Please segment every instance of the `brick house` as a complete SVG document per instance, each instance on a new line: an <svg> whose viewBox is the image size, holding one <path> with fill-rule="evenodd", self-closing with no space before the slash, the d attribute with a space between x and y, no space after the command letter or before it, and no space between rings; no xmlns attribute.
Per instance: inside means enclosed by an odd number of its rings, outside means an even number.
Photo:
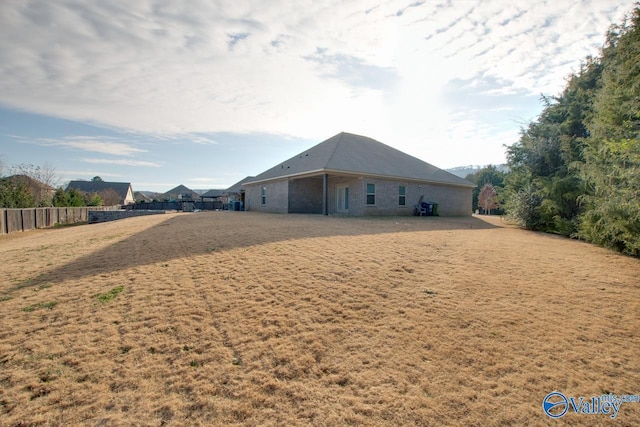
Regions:
<svg viewBox="0 0 640 427"><path fill-rule="evenodd" d="M472 207L472 191L474 184L400 151L367 137L342 132L243 183L245 210L284 213L296 213L362 215L414 215L416 203L423 199L439 204L439 215L448 216L471 215Z"/></svg>

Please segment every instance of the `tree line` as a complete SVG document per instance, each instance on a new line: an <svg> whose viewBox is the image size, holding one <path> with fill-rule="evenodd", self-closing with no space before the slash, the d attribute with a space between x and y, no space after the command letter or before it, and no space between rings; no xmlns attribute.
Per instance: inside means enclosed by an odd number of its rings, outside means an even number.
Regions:
<svg viewBox="0 0 640 427"><path fill-rule="evenodd" d="M105 190L99 193L87 193L72 188L64 189L58 185L59 178L54 168L47 164L40 166L28 164L15 165L10 168L9 173L6 177L3 168L0 163L0 208L62 207L98 206L118 204L119 196L114 190ZM102 180L99 176L95 176L93 181Z"/></svg>
<svg viewBox="0 0 640 427"><path fill-rule="evenodd" d="M477 203L481 187L488 182L496 189L495 199L513 221L525 228L578 238L634 256L640 256L640 8L637 3L634 10L622 23L610 27L599 56L585 58L578 71L570 76L561 94L553 97L542 96L543 109L539 117L522 130L518 142L507 147L507 161L509 172L501 175L489 167L467 177L478 184L473 200Z"/></svg>

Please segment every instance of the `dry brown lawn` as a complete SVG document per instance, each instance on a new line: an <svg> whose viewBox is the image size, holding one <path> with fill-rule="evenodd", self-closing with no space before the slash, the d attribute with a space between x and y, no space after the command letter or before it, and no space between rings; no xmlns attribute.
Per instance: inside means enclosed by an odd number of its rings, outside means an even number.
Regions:
<svg viewBox="0 0 640 427"><path fill-rule="evenodd" d="M170 214L0 237L0 425L433 425L640 425L640 404L625 403L614 421L605 415L567 415L555 422L542 412L542 398L554 389L573 396L640 393L640 262L582 242L506 227L499 218L395 218L373 219L223 212Z"/></svg>

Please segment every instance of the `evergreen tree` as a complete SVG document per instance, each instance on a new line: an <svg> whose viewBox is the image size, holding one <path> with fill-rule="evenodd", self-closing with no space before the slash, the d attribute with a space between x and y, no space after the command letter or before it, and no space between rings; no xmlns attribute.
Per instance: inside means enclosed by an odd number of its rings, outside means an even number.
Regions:
<svg viewBox="0 0 640 427"><path fill-rule="evenodd" d="M583 151L585 160L581 167L582 177L586 185L585 193L581 198L585 209L580 218L579 237L620 251L633 256L640 256L640 27L640 8L636 7L630 20L610 30L603 53L602 87L595 98L592 117L588 124L591 135Z"/></svg>
<svg viewBox="0 0 640 427"><path fill-rule="evenodd" d="M72 207L80 207L85 205L85 199L83 193L76 189L69 189L66 191L67 195L67 206Z"/></svg>
<svg viewBox="0 0 640 427"><path fill-rule="evenodd" d="M619 25L612 26L607 34L605 44L598 58L588 58L582 65L579 72L569 78L562 94L553 98L543 97L544 107L539 117L524 129L518 142L507 148L508 163L511 171L505 179L506 207L509 214L517 223L527 228L574 236L636 256L640 256L640 65L640 7L636 6L630 18Z"/></svg>
<svg viewBox="0 0 640 427"><path fill-rule="evenodd" d="M505 205L510 217L518 223L531 229L545 231L569 236L575 232L580 212L579 197L585 192L578 166L583 160L583 146L589 134L584 122L591 113L594 97L599 85L602 68L597 60L588 58L577 74L571 76L564 91L560 96L552 98L542 97L544 108L538 119L522 130L520 140L515 144L507 148L508 164L512 172L505 178L506 195Z"/></svg>
<svg viewBox="0 0 640 427"><path fill-rule="evenodd" d="M85 197L85 202L86 206L101 206L103 205L103 201L101 197L98 193L95 193L91 194L86 194Z"/></svg>
<svg viewBox="0 0 640 427"><path fill-rule="evenodd" d="M23 180L7 178L2 178L0 181L0 208L25 208L34 207L36 203L27 185Z"/></svg>
<svg viewBox="0 0 640 427"><path fill-rule="evenodd" d="M55 192L52 199L52 203L54 207L63 207L67 206L68 202L66 201L68 200L67 195L63 189L62 188L58 188Z"/></svg>

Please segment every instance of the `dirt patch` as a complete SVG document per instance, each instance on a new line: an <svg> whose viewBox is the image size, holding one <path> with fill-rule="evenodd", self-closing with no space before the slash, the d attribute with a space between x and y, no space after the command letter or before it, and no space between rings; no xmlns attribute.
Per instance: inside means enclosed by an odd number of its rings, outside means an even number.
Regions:
<svg viewBox="0 0 640 427"><path fill-rule="evenodd" d="M605 393L636 394L640 383L640 280L640 262L584 243L508 227L498 218L340 218L300 215L267 215L242 211L152 216L58 230L42 230L0 238L0 402L0 424L73 424L126 425L133 421L151 425L548 425L551 420L542 412L542 398L553 390L585 398ZM623 403L615 425L637 425L640 421L640 404ZM608 416L569 414L561 419L568 424L608 424Z"/></svg>

